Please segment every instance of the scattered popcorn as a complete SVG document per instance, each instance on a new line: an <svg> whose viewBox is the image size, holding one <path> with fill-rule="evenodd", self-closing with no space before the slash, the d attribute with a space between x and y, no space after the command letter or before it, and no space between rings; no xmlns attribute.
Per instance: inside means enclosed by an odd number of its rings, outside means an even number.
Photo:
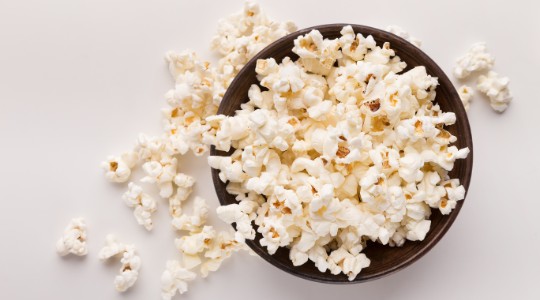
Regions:
<svg viewBox="0 0 540 300"><path fill-rule="evenodd" d="M418 39L412 36L406 31L402 28L396 25L388 25L385 30L402 38L408 41L417 47L420 48L422 44L422 42Z"/></svg>
<svg viewBox="0 0 540 300"><path fill-rule="evenodd" d="M124 182L128 180L131 174L131 169L137 164L138 158L138 154L134 152L127 152L120 156L122 157L110 156L108 157L106 162L102 162L102 166L106 173L105 175L108 180L112 182L120 183Z"/></svg>
<svg viewBox="0 0 540 300"><path fill-rule="evenodd" d="M189 215L183 214L178 217L173 218L172 225L178 230L182 230L192 232L196 232L200 231L202 226L205 224L208 217L209 209L205 199L199 197L195 197L194 204L193 215Z"/></svg>
<svg viewBox="0 0 540 300"><path fill-rule="evenodd" d="M182 266L180 262L176 260L169 260L166 264L166 268L161 277L162 293L162 300L169 300L173 298L176 293L183 294L188 291L188 287L187 283L194 280L196 278L196 274L190 271L186 268Z"/></svg>
<svg viewBox="0 0 540 300"><path fill-rule="evenodd" d="M218 33L213 39L211 43L211 48L223 56L218 63L218 69L224 73L230 66L235 71L230 71L236 74L251 58L273 41L297 30L296 24L289 22L277 22L270 19L262 12L258 4L250 1L247 1L242 12L233 15L219 21L218 29Z"/></svg>
<svg viewBox="0 0 540 300"><path fill-rule="evenodd" d="M281 247L289 248L290 259L296 267L311 260L321 272L344 273L352 281L371 262L362 252L366 239L399 247L407 240L422 241L429 232L431 209L438 209L444 214L448 214L465 195L464 187L448 176L456 160L466 158L470 150L449 145L458 139L444 128L456 122L455 113L443 113L435 101L437 80L429 75L423 66L403 72L406 66L386 42L378 47L373 38L354 33L351 26L345 26L337 40L324 39L317 30L295 39L293 51L300 57L296 62L286 57L279 63L271 58L257 61L257 77L264 91L254 84L249 90L247 103L233 116L219 116L206 118L216 130L207 135L206 141L223 151L236 150L229 156L209 156L208 164L219 171L220 180L227 183L227 191L236 197L238 203L219 207L216 212L223 221L236 226L235 243L254 238L256 230L262 235L260 243L272 255ZM200 253L211 246L203 243L205 235L202 231L178 245L186 253ZM220 259L200 264L203 274L218 267Z"/></svg>
<svg viewBox="0 0 540 300"><path fill-rule="evenodd" d="M218 232L214 239L211 240L204 254L204 256L207 260L202 264L200 269L201 275L204 278L208 276L209 272L213 272L217 271L223 262L225 260L231 256L233 252L241 250L248 250L248 247L243 243L238 242L228 231L222 231Z"/></svg>
<svg viewBox="0 0 540 300"><path fill-rule="evenodd" d="M463 104L466 111L468 111L470 107L470 102L473 96L473 92L471 88L465 84L458 89L458 93L461 100Z"/></svg>
<svg viewBox="0 0 540 300"><path fill-rule="evenodd" d="M134 208L134 215L139 225L143 225L148 231L152 230L153 226L151 216L156 210L157 205L155 200L147 194L143 192L142 188L131 181L128 185L128 190L122 196L125 202L129 207Z"/></svg>
<svg viewBox="0 0 540 300"><path fill-rule="evenodd" d="M70 254L70 253L78 256L82 256L86 255L88 251L86 243L87 236L86 221L82 218L76 218L71 220L69 224L64 231L63 235L58 241L56 245L57 252L60 256L64 256Z"/></svg>
<svg viewBox="0 0 540 300"><path fill-rule="evenodd" d="M116 290L120 292L123 292L130 288L136 282L141 264L140 258L136 253L135 247L132 245L126 245L119 243L114 235L109 234L106 238L106 244L99 253L99 258L102 260L106 260L116 256L122 255L120 262L122 263L120 270L120 274L116 276L114 282Z"/></svg>
<svg viewBox="0 0 540 300"><path fill-rule="evenodd" d="M177 172L177 158L165 155L158 161L154 161L154 160L144 163L142 167L145 172L147 176L141 179L142 182L155 183L158 187L160 191L159 193L162 198L168 198L172 196L173 192L173 181Z"/></svg>
<svg viewBox="0 0 540 300"><path fill-rule="evenodd" d="M106 236L106 240L105 245L100 251L98 255L100 260L106 260L121 253L125 251L126 247L125 245L117 241L117 239L114 235L110 234Z"/></svg>
<svg viewBox="0 0 540 300"><path fill-rule="evenodd" d="M513 98L509 90L508 86L510 81L508 77L503 77L499 76L496 72L490 71L487 75L483 75L479 76L478 81L477 87L479 91L483 93L489 97L491 107L495 110L499 112L503 112L507 109L509 104Z"/></svg>
<svg viewBox="0 0 540 300"><path fill-rule="evenodd" d="M121 260L122 265L120 270L120 274L116 276L114 281L116 289L121 292L125 291L133 285L136 281L138 277L138 271L140 268L141 261L139 256L135 252L135 248L131 245L127 245L125 251Z"/></svg>
<svg viewBox="0 0 540 300"><path fill-rule="evenodd" d="M195 182L195 178L183 173L178 173L174 178L174 182L176 186L176 194L169 199L169 212L173 219L180 218L182 215L182 208L181 206L183 201L187 200L192 192Z"/></svg>
<svg viewBox="0 0 540 300"><path fill-rule="evenodd" d="M454 69L454 74L458 79L462 79L468 77L471 73L479 71L488 70L492 68L494 64L495 60L490 53L487 52L487 48L485 43L474 43L465 55L459 58L456 62L457 64Z"/></svg>

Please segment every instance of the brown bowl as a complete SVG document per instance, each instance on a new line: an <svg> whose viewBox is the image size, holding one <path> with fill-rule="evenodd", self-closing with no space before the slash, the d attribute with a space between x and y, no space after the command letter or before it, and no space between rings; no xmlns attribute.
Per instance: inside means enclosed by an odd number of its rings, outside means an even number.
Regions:
<svg viewBox="0 0 540 300"><path fill-rule="evenodd" d="M463 205L464 201L460 201L452 212L446 216L441 215L438 211L433 210L431 217L431 229L424 240L420 242L406 241L403 247L391 247L369 242L364 252L371 261L371 265L360 272L354 281L349 281L345 275L333 275L328 272L321 274L310 260L306 264L297 267L293 266L288 256L289 252L287 248L281 248L273 255L268 255L267 250L258 243L261 236L258 232L254 241L247 241L248 246L265 260L282 270L299 277L314 281L328 283L356 283L376 279L391 274L408 266L423 256L443 237L454 221ZM365 36L372 35L379 46L388 41L396 52L407 65L407 70L416 66L425 66L428 74L438 78L439 84L435 101L439 104L443 111L456 113L457 123L447 129L459 139L455 144L458 148L468 147L471 151L466 159L456 161L454 169L450 173L451 178L458 178L467 191L471 178L473 159L473 147L471 133L467 116L456 90L448 78L438 65L422 51L402 38L382 30L360 25L351 25L356 33L361 33ZM300 30L276 41L264 49L248 62L235 78L226 92L217 113L231 116L240 108L240 104L248 100L247 93L250 86L257 83L255 67L257 59L275 58L278 62L287 56L297 60L297 56L292 51L294 39L315 29L319 30L325 38L339 38L342 27L350 24L332 24L316 26ZM226 192L226 185L218 177L219 170L212 169L212 176L218 198L222 205L237 203L234 197ZM210 154L223 156L229 154L217 150L212 146Z"/></svg>

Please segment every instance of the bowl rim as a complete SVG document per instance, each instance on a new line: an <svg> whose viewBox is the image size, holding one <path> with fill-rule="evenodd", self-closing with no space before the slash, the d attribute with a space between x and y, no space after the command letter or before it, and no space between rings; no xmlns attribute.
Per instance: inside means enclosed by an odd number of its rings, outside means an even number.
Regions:
<svg viewBox="0 0 540 300"><path fill-rule="evenodd" d="M360 33L365 36L373 35L377 43L389 41L391 45L398 41L400 45L400 52L408 52L413 53L417 56L424 66L429 66L437 75L439 86L446 85L450 94L449 101L453 101L456 106L454 112L461 128L459 139L465 140L465 145L469 148L470 152L468 156L464 161L465 167L465 173L460 183L464 186L466 193L464 199L460 201L452 212L444 217L447 221L442 223L442 227L430 241L416 241L425 245L418 251L392 267L370 275L360 277L362 271L354 281L346 281L334 275L329 275L327 279L321 279L299 271L297 267L286 265L277 260L261 247L255 245L258 239L246 240L246 244L259 256L274 266L294 276L312 281L331 284L351 284L365 282L381 278L390 275L406 268L429 252L444 236L456 219L464 203L469 189L473 166L473 146L471 130L467 115L456 89L444 71L423 51L406 40L396 35L381 29L368 26L349 23L334 23L313 26L298 30L275 41L267 46L247 62L234 78L222 99L217 114L224 114L225 104L231 98L232 90L252 68L254 69L258 59L271 58L274 50L291 43L300 35L304 35L313 30L326 31L339 29L351 25L356 35ZM218 193L219 185L227 185L219 179L219 170L210 168L215 189L220 205L229 204L222 193ZM222 156L224 153L215 149L215 146L211 146L210 155ZM329 274L326 272L321 274Z"/></svg>

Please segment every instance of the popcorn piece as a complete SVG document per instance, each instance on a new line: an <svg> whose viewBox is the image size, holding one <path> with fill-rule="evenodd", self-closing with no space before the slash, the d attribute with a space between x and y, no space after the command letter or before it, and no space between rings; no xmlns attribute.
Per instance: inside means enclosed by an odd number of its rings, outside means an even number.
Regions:
<svg viewBox="0 0 540 300"><path fill-rule="evenodd" d="M126 245L123 244L118 242L116 237L114 235L110 234L106 236L106 242L105 246L101 249L98 255L100 260L106 260L123 252L126 250Z"/></svg>
<svg viewBox="0 0 540 300"><path fill-rule="evenodd" d="M406 31L402 28L396 25L388 25L385 30L402 38L408 41L417 47L420 48L422 44L422 42L418 39L412 36Z"/></svg>
<svg viewBox="0 0 540 300"><path fill-rule="evenodd" d="M198 197L194 198L194 214L190 216L183 214L178 217L174 217L172 221L172 225L178 230L183 230L191 232L195 232L200 231L202 226L205 224L208 217L209 210L205 199Z"/></svg>
<svg viewBox="0 0 540 300"><path fill-rule="evenodd" d="M247 246L243 243L238 242L229 232L225 231L220 231L216 236L211 242L208 248L204 254L204 257L208 259L202 264L200 269L202 278L208 277L209 272L213 272L217 271L223 262L225 260L231 256L233 252L241 250L248 250Z"/></svg>
<svg viewBox="0 0 540 300"><path fill-rule="evenodd" d="M461 100L463 104L466 111L468 111L470 107L470 102L473 96L473 92L471 88L465 84L458 89L458 93Z"/></svg>
<svg viewBox="0 0 540 300"><path fill-rule="evenodd" d="M169 198L169 209L170 215L174 218L172 219L179 218L182 214L182 210L181 205L183 201L187 200L191 193L192 193L193 187L195 183L195 178L188 175L182 173L178 173L174 178L174 182L177 187L176 193L173 197Z"/></svg>
<svg viewBox="0 0 540 300"><path fill-rule="evenodd" d="M158 161L150 161L143 164L143 169L147 175L140 180L143 182L152 183L156 183L160 191L160 196L164 198L168 198L172 195L173 191L173 187L172 183L176 174L177 166L177 158L173 157L165 156Z"/></svg>
<svg viewBox="0 0 540 300"><path fill-rule="evenodd" d="M482 75L478 78L478 82L477 87L479 91L483 93L489 97L491 107L498 112L504 112L513 98L509 90L508 86L510 81L508 77L501 77L496 72L490 71L486 76Z"/></svg>
<svg viewBox="0 0 540 300"><path fill-rule="evenodd" d="M299 61L307 71L318 74L327 75L331 70L336 60L342 57L342 55L339 49L341 45L339 39L330 40L323 38L319 31L313 30L305 35L295 39L292 51L300 57Z"/></svg>
<svg viewBox="0 0 540 300"><path fill-rule="evenodd" d="M225 206L219 206L216 211L218 215L218 217L226 223L229 224L235 223L237 232L241 235L237 236L240 240L238 241L243 243L244 239L254 239L255 235L255 231L251 225L251 221L246 211L241 205L237 204L233 204Z"/></svg>
<svg viewBox="0 0 540 300"><path fill-rule="evenodd" d="M122 265L120 270L120 274L115 277L114 284L117 291L123 292L130 288L136 282L141 264L140 258L137 254L134 245L126 245L119 243L114 235L109 234L106 238L106 245L100 250L99 255L100 260L106 260L116 256L122 255L121 261Z"/></svg>
<svg viewBox="0 0 540 300"><path fill-rule="evenodd" d="M487 48L485 43L474 43L465 55L459 58L456 62L457 64L454 69L454 74L458 79L462 79L468 77L471 73L484 70L488 70L492 68L495 61L491 54L487 52Z"/></svg>
<svg viewBox="0 0 540 300"><path fill-rule="evenodd" d="M56 245L57 252L60 256L64 256L70 253L79 256L83 256L87 254L88 250L86 244L87 234L86 223L83 218L76 218L72 219L64 231L63 235L58 241Z"/></svg>
<svg viewBox="0 0 540 300"><path fill-rule="evenodd" d="M291 22L277 22L270 19L262 12L258 4L249 1L245 3L244 10L225 19L220 20L218 26L218 34L212 39L211 48L217 51L223 56L218 63L219 69L223 69L227 66L232 66L235 72L241 69L245 63L266 46L275 40L288 34L296 31L297 27Z"/></svg>
<svg viewBox="0 0 540 300"><path fill-rule="evenodd" d="M157 205L155 200L147 194L143 192L142 188L131 181L128 185L128 190L122 196L125 202L129 207L134 208L134 215L139 225L143 225L148 231L152 230L153 226L151 216L156 210Z"/></svg>
<svg viewBox="0 0 540 300"><path fill-rule="evenodd" d="M201 232L192 234L176 239L175 242L176 247L183 253L189 255L194 255L200 253L209 247L209 243L215 236L215 230L210 226L204 226Z"/></svg>
<svg viewBox="0 0 540 300"><path fill-rule="evenodd" d="M102 167L106 172L105 176L109 181L113 182L120 183L124 182L128 180L131 174L131 169L136 165L138 158L138 154L134 152L126 152L119 157L111 156L108 157L106 162L102 162Z"/></svg>
<svg viewBox="0 0 540 300"><path fill-rule="evenodd" d="M183 294L188 291L188 282L192 281L196 278L196 274L190 271L186 268L182 266L180 262L176 260L168 260L166 266L166 268L161 277L162 293L162 300L169 300L173 298L176 293Z"/></svg>
<svg viewBox="0 0 540 300"><path fill-rule="evenodd" d="M127 245L125 251L121 260L122 266L120 270L120 274L116 276L114 281L115 287L118 291L123 292L130 288L135 283L138 278L138 272L140 268L141 262L140 258L135 252L135 248L131 245Z"/></svg>

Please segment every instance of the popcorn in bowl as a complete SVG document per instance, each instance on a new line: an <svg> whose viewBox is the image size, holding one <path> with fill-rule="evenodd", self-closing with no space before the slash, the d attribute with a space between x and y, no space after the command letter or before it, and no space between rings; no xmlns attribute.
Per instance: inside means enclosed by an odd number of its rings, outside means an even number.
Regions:
<svg viewBox="0 0 540 300"><path fill-rule="evenodd" d="M431 228L430 217L433 209L447 215L465 195L465 189L457 179L449 176L456 160L467 158L469 148L460 149L452 145L458 139L446 129L457 121L453 112L445 112L434 102L438 80L427 74L425 67L419 66L405 71L406 65L387 42L378 47L373 37L355 33L350 25L342 29L340 38L326 40L316 29L294 40L293 52L298 56L297 61L287 57L279 62L272 58L258 60L255 69L258 81L249 89L247 102L242 104L233 116L218 115L207 119L215 129L207 140L219 151L230 152L229 156L211 156L207 159L211 167L219 171L219 180L227 184L227 192L235 196L238 203L218 208L218 214L225 222L236 225L238 241L255 239L257 231L261 237L258 241L271 255L281 248L287 248L293 265L299 266L311 261L319 271L345 275L353 281L363 268L369 267L370 259L363 253L368 241L393 246L403 246L406 240L423 241Z"/></svg>

